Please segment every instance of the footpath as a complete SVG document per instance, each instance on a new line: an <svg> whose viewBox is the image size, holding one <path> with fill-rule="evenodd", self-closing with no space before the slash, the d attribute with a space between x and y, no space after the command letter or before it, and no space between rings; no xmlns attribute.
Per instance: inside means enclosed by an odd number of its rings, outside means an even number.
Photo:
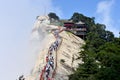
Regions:
<svg viewBox="0 0 120 80"><path fill-rule="evenodd" d="M62 38L60 37L59 33L63 31L63 28L62 31L60 27L58 27L58 29L52 31L53 34L56 39L55 42L53 42L50 46L48 50L48 52L46 56L46 64L43 68L40 74L40 79L38 80L54 80L55 74L56 74L57 64L57 51L60 46L61 42L62 42Z"/></svg>

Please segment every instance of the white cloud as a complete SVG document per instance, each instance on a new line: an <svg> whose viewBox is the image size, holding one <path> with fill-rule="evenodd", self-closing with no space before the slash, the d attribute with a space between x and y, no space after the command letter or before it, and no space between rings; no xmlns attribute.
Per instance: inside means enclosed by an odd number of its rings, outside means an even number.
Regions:
<svg viewBox="0 0 120 80"><path fill-rule="evenodd" d="M97 12L102 20L102 23L105 23L107 25L111 24L111 19L110 12L111 14L111 9L113 6L114 1L112 0L110 1L102 1L98 3L97 9L96 13Z"/></svg>
<svg viewBox="0 0 120 80"><path fill-rule="evenodd" d="M115 2L115 0L106 0L99 2L97 6L97 10L96 11L97 15L96 19L98 20L96 21L106 25L106 29L111 31L116 35L114 36L118 36L118 32L119 32L117 28L116 30L115 23L115 22L112 18L111 13L113 9Z"/></svg>
<svg viewBox="0 0 120 80"><path fill-rule="evenodd" d="M53 4L53 0L31 0L31 4L33 4L34 2L34 4L33 8L39 10L37 11L41 11L42 12L38 14L42 15L41 14L43 15L44 13L45 15L49 13L50 12L54 12L59 16L61 17L62 15L62 11L59 6L54 6Z"/></svg>
<svg viewBox="0 0 120 80"><path fill-rule="evenodd" d="M46 13L51 12L51 11L56 13L56 14L60 15L62 11L57 7L59 6L54 6L52 0L0 0L0 13L1 11L0 18L0 23L1 21L0 28L0 50L0 66L1 66L0 70L2 77L1 75L1 80L15 80L19 75L24 74L29 74L30 71L34 64L36 59L35 60L37 54L33 54L28 52L31 50L27 49L29 45L28 42L29 44L30 33L32 29L32 27L34 23L36 16L40 15L44 15L45 11L45 6L46 8Z"/></svg>

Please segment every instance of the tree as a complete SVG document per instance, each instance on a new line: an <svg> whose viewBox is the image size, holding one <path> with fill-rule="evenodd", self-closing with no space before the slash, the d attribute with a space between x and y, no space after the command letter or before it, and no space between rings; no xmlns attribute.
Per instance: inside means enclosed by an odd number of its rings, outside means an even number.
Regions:
<svg viewBox="0 0 120 80"><path fill-rule="evenodd" d="M19 80L25 80L24 75L21 75L19 78Z"/></svg>
<svg viewBox="0 0 120 80"><path fill-rule="evenodd" d="M79 67L80 68L76 68L78 69L73 73L75 74L70 75L70 76L69 80L95 80L94 74L98 73L97 72L97 65L93 58L88 58L84 64L80 64Z"/></svg>
<svg viewBox="0 0 120 80"><path fill-rule="evenodd" d="M69 80L120 80L120 75L119 77L120 71L120 42L120 38L115 38L113 33L105 30L106 26L104 24L100 24L100 23L95 24L94 19L94 18L87 17L83 15L78 13L74 13L72 17L71 18L74 22L83 21L84 21L87 26L87 32L86 41L85 39L86 44L83 47L84 51L80 52L79 58L77 59L82 59L83 63L79 65L79 66L75 72L71 75L69 76Z"/></svg>
<svg viewBox="0 0 120 80"><path fill-rule="evenodd" d="M120 66L119 68L120 64L120 53L119 55L120 49L120 45L114 44L116 43L107 42L107 43L99 48L99 51L97 55L97 59L100 63L101 68L99 68L99 70L97 74L96 73L96 78L99 80L120 80L120 75L119 77L120 71Z"/></svg>
<svg viewBox="0 0 120 80"><path fill-rule="evenodd" d="M51 18L50 19L54 18L52 19L59 20L59 18L56 14L51 12L52 13L50 13L47 15Z"/></svg>
<svg viewBox="0 0 120 80"><path fill-rule="evenodd" d="M80 20L79 13L74 13L70 20L73 20L73 22L79 22Z"/></svg>
<svg viewBox="0 0 120 80"><path fill-rule="evenodd" d="M108 31L106 31L106 37L105 35L106 41L110 42L108 41L113 41L114 37L114 34L112 32Z"/></svg>

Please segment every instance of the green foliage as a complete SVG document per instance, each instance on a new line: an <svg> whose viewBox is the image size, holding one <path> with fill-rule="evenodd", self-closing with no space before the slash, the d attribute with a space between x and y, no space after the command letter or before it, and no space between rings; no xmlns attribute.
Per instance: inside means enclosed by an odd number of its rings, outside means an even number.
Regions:
<svg viewBox="0 0 120 80"><path fill-rule="evenodd" d="M94 24L94 20L95 18L94 17L90 18L85 16L82 14L75 12L71 18L70 20L73 20L73 22L80 22L78 21L87 22L93 22Z"/></svg>
<svg viewBox="0 0 120 80"><path fill-rule="evenodd" d="M50 13L47 15L51 18L50 19L52 18L56 20L59 20L59 18L56 14L51 12L52 13Z"/></svg>
<svg viewBox="0 0 120 80"><path fill-rule="evenodd" d="M82 59L83 63L81 64L79 64L79 66L75 72L71 75L69 76L69 80L120 80L120 75L119 77L120 71L120 38L115 38L112 32L108 31L105 30L106 26L103 24L98 24L100 23L95 24L94 19L95 19L94 17L90 18L78 13L74 13L72 17L70 18L75 22L84 21L87 26L87 34L85 42L86 40L86 45L83 46L84 51L80 52L79 60L80 59Z"/></svg>
<svg viewBox="0 0 120 80"><path fill-rule="evenodd" d="M97 73L97 65L95 61L91 58L88 58L85 62L84 64L79 65L79 67L75 72L75 74L70 75L70 79L68 80L87 80L92 79L90 80L95 80L95 78L93 74Z"/></svg>
<svg viewBox="0 0 120 80"><path fill-rule="evenodd" d="M19 80L25 80L24 75L21 75L19 78Z"/></svg>
<svg viewBox="0 0 120 80"><path fill-rule="evenodd" d="M60 60L61 63L65 63L65 60L63 59Z"/></svg>
<svg viewBox="0 0 120 80"><path fill-rule="evenodd" d="M117 44L115 45L120 45L120 38L114 38L113 42Z"/></svg>
<svg viewBox="0 0 120 80"><path fill-rule="evenodd" d="M115 43L106 43L106 44L100 47L99 50L98 55L97 53L97 58L100 62L101 64L101 68L99 72L98 72L96 77L101 80L101 78L104 78L102 80L120 80L120 78L118 74L120 74L120 66L119 68L120 64L120 52L119 54L120 50L120 45L116 45Z"/></svg>

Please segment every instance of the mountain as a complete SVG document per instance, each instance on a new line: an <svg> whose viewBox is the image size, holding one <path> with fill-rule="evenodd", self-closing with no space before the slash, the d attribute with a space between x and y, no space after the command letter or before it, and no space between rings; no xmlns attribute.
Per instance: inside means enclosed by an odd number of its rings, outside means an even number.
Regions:
<svg viewBox="0 0 120 80"><path fill-rule="evenodd" d="M74 70L78 67L78 63L82 63L82 61L81 60L77 60L78 54L81 50L84 50L80 47L85 44L84 40L83 40L80 38L69 32L65 31L61 31L59 34L60 37L58 43L59 41L59 44L57 48L52 54L54 58L54 67L53 71L52 68L49 76L52 76L52 79L57 80L68 80L68 75L72 74ZM55 35L50 32L54 31L60 28L60 30L64 30L64 27L60 27L50 24L50 20L48 16L38 16L36 20L33 28L31 36L31 40L33 47L33 53L39 53L34 67L30 74L31 75L26 76L25 79L26 80L43 80L43 79L46 75L44 71L43 73L44 68L47 63L46 60L46 56L50 55L48 53L50 47L53 43L57 41L57 38L55 38ZM42 75L43 78L41 79L40 79Z"/></svg>

